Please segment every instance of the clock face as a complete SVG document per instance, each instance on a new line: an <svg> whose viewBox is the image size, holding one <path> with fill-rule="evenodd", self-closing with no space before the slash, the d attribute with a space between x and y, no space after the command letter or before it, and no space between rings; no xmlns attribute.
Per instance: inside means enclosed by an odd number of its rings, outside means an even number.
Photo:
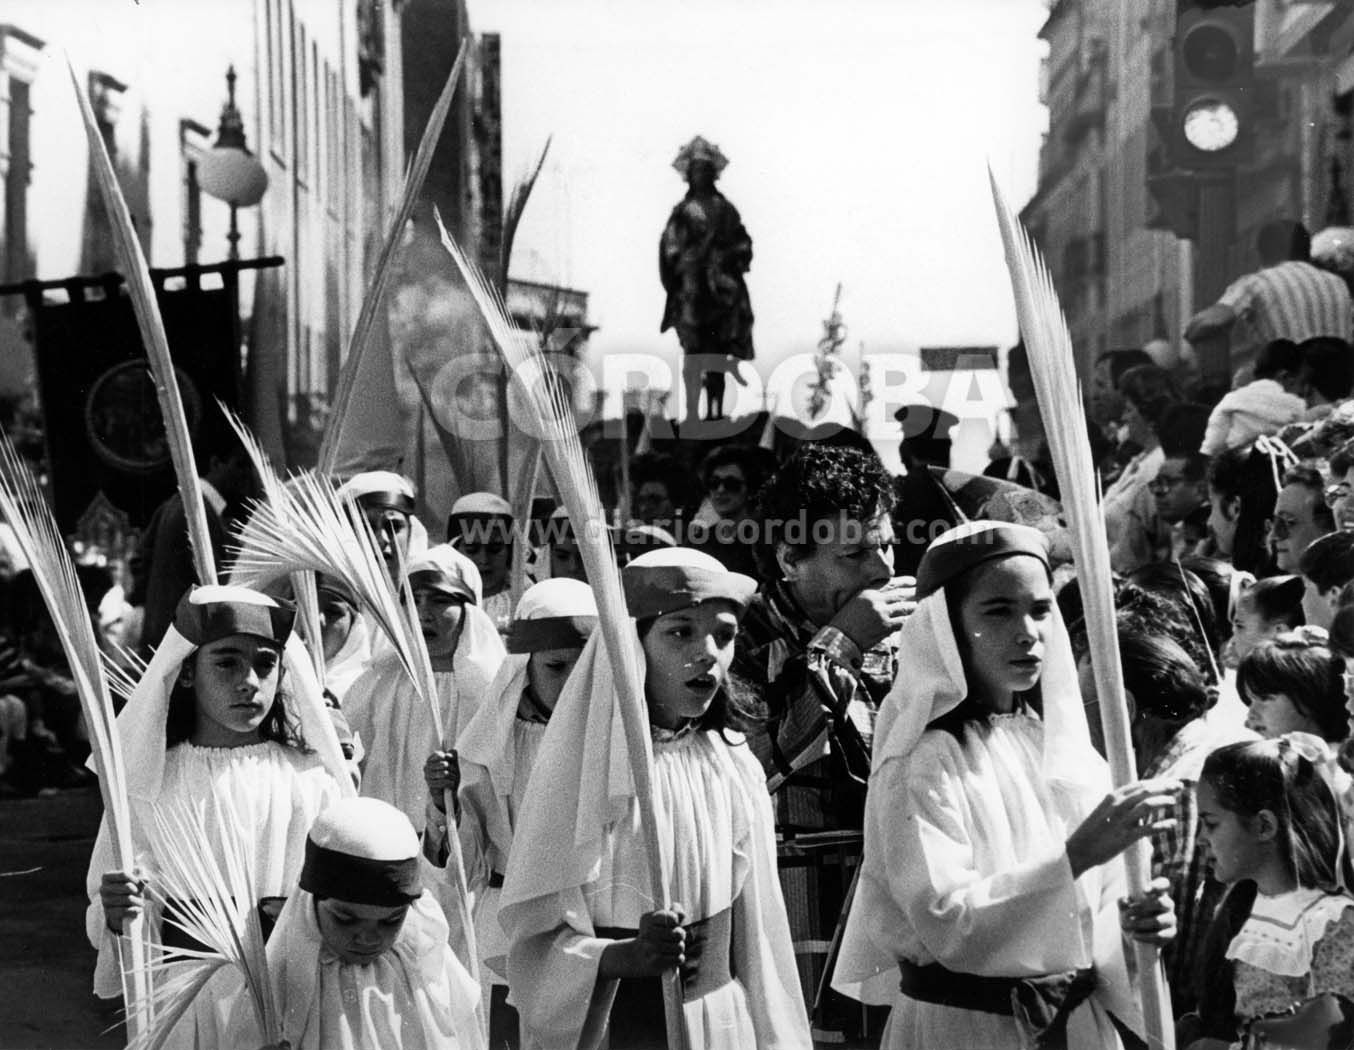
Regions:
<svg viewBox="0 0 1354 1050"><path fill-rule="evenodd" d="M1214 101L1198 104L1185 113L1183 129L1186 140L1197 149L1204 152L1213 153L1229 148L1236 140L1239 132L1239 123L1236 112L1226 103Z"/></svg>

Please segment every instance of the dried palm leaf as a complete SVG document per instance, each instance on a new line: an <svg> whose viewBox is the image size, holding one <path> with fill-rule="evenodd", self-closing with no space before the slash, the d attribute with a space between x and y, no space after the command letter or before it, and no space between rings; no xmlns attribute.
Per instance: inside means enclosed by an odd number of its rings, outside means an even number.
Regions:
<svg viewBox="0 0 1354 1050"><path fill-rule="evenodd" d="M542 461L540 442L533 438L527 438L529 445L526 451L524 463L512 501L512 511L518 532L513 547L511 586L512 607L515 609L527 587L527 566L531 535L531 514L534 503Z"/></svg>
<svg viewBox="0 0 1354 1050"><path fill-rule="evenodd" d="M464 492L474 474L464 449L465 442L443 425L437 411L436 399L432 387L434 376L410 366L409 372L419 393L423 410L436 432L452 477L453 489ZM420 437L424 431L420 428Z"/></svg>
<svg viewBox="0 0 1354 1050"><path fill-rule="evenodd" d="M101 650L102 665L105 678L112 694L124 703L130 699L146 669L148 663L139 653L126 647L118 646L115 654Z"/></svg>
<svg viewBox="0 0 1354 1050"><path fill-rule="evenodd" d="M232 581L257 586L299 571L321 572L344 581L355 593L361 606L391 643L402 668L429 709L436 736L449 746L440 714L436 684L403 564L398 573L405 601L398 598L368 522L352 501L343 506L332 485L312 472L291 478L280 501L258 504L240 534ZM456 835L450 835L448 867L460 888L460 918L468 946L467 968L478 981L478 965L473 923L469 908L464 866Z"/></svg>
<svg viewBox="0 0 1354 1050"><path fill-rule="evenodd" d="M504 214L502 243L500 262L500 273L505 289L507 284L511 259L516 233L522 217L535 185L542 170L552 142L552 136L547 139L535 164L530 172L516 183L510 195L509 202Z"/></svg>
<svg viewBox="0 0 1354 1050"><path fill-rule="evenodd" d="M290 577L297 614L317 678L323 687L325 679L325 664L315 576L309 572L294 572ZM248 454L263 491L265 501L277 504L285 504L286 496L284 486L261 444L239 417L223 403L218 400L218 406Z"/></svg>
<svg viewBox="0 0 1354 1050"><path fill-rule="evenodd" d="M1047 267L989 171L994 199L1021 331L1027 348L1039 406L1046 423L1048 439L1071 536L1084 610L1111 774L1116 786L1137 780L1119 652L1110 556L1099 487L1085 422L1070 333ZM1139 986L1150 1047L1172 1047L1175 1042L1169 1002L1156 948L1134 941L1140 980ZM1130 893L1143 894L1150 881L1150 844L1143 839L1123 853Z"/></svg>
<svg viewBox="0 0 1354 1050"><path fill-rule="evenodd" d="M534 339L522 338L508 318L502 301L444 227L437 216L443 245L456 263L505 365L528 431L540 438L545 456L572 522L589 582L597 598L600 631L618 683L622 718L647 851L653 899L671 903L667 863L658 832L652 777L651 741L642 678L634 648L628 635L631 622L594 475L581 446L575 421L563 383L557 381ZM669 1047L683 1048L688 1045L677 975L673 971L663 979Z"/></svg>
<svg viewBox="0 0 1354 1050"><path fill-rule="evenodd" d="M353 591L364 611L371 616L376 627L389 638L406 674L421 691L427 678L419 663L418 654L422 641L421 631L411 631L367 521L354 504L344 506L331 483L311 472L293 476L277 500L254 504L251 516L237 535L237 550L232 571L232 582L257 587L298 572L319 572L342 579Z"/></svg>
<svg viewBox="0 0 1354 1050"><path fill-rule="evenodd" d="M156 876L148 886L148 893L160 906L165 922L176 927L205 949L175 949L161 959L164 966L184 957L212 967L230 965L239 971L264 1043L273 1044L282 1038L280 1019L269 974L263 931L257 904L259 895L254 852L247 840L242 819L227 796L218 796L211 802L219 819L209 829L205 803L170 802L157 804L152 811L151 845L156 861ZM147 1035L149 1040L174 1027L167 1010L160 1010ZM197 974L193 980L199 990L207 978ZM213 842L217 849L203 848L205 842Z"/></svg>
<svg viewBox="0 0 1354 1050"><path fill-rule="evenodd" d="M0 432L0 517L9 524L46 604L67 660L88 731L116 865L120 870L131 871L135 863L124 760L108 681L103 672L103 660L87 604L66 546L37 482L20 460L8 437ZM125 931L130 959L124 970L124 998L130 1009L149 994L141 920L132 920Z"/></svg>
<svg viewBox="0 0 1354 1050"><path fill-rule="evenodd" d="M154 981L154 994L138 1003L135 1009L128 1008L129 1030L135 1023L138 1034L127 1043L127 1050L160 1050L172 1034L174 1029L212 977L227 964L223 958L215 957L209 960L186 961L184 956L172 956L163 949L155 946L158 957L149 965Z"/></svg>
<svg viewBox="0 0 1354 1050"><path fill-rule="evenodd" d="M371 343L371 333L380 313L391 274L394 255L404 236L406 227L417 202L460 79L468 48L468 41L464 41L431 114L405 178L400 200L390 224L367 294L362 303L339 378L326 431L319 454L318 469L324 475L333 471L350 408L361 363Z"/></svg>
<svg viewBox="0 0 1354 1050"><path fill-rule="evenodd" d="M87 95L68 59L67 64L83 118L94 173L110 222L111 234L148 358L178 486L182 498L196 573L201 584L215 584L217 579L213 549L209 535L206 512L188 424L163 323L149 269Z"/></svg>

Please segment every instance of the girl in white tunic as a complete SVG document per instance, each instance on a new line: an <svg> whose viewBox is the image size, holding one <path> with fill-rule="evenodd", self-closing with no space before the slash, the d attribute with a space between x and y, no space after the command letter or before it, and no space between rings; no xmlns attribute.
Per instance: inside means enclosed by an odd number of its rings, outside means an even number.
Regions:
<svg viewBox="0 0 1354 1050"><path fill-rule="evenodd" d="M1045 538L1030 527L974 521L951 530L932 543L918 568L918 608L901 628L899 676L879 715L867 801L863 868L833 980L837 990L872 1004L894 1004L883 1046L932 1050L987 1050L1033 1046L1032 1033L1045 1032L1044 1047L1119 1048L1121 1031L1140 1028L1140 1016L1126 971L1117 900L1122 890L1122 866L1110 862L1131 842L1174 824L1156 815L1178 795L1179 784L1147 781L1109 794L1105 765L1090 745L1070 647L1053 598ZM1126 928L1158 941L1170 935L1173 919L1162 879L1153 896L1126 912Z"/></svg>
<svg viewBox="0 0 1354 1050"><path fill-rule="evenodd" d="M777 875L771 808L760 766L732 729L743 722L743 705L729 677L735 634L756 583L699 552L674 547L643 555L621 570L628 608L638 622L633 637L640 660L652 734L654 803L673 900L655 901L620 718L617 689L599 632L592 634L553 714L519 816L499 916L509 940L508 977L512 1000L520 1011L524 1048L666 1047L659 974L680 966L683 990L682 1018L692 1049L810 1048L811 1041Z"/></svg>
<svg viewBox="0 0 1354 1050"><path fill-rule="evenodd" d="M267 947L269 978L289 1050L457 1050L482 1045L474 1033L477 986L447 945L447 925L439 906L420 885L419 843L412 827L399 811L375 799L348 799L325 810L309 833L299 885L290 895ZM257 1050L260 1042L253 1010L241 988L234 996L228 1044L241 1050Z"/></svg>
<svg viewBox="0 0 1354 1050"><path fill-rule="evenodd" d="M459 740L456 752L440 751L430 756L425 770L432 802L424 843L426 854L440 867L446 863L446 815L443 809L446 790L459 794L458 828L469 888L475 896L474 919L492 1048L519 1046L517 1012L508 1005L505 973L507 946L498 918L500 894L510 855L513 831L545 730L565 682L597 622L597 608L591 587L570 578L537 583L524 593L507 637L508 654L486 697ZM456 892L443 881L441 890Z"/></svg>
<svg viewBox="0 0 1354 1050"><path fill-rule="evenodd" d="M499 633L479 607L479 575L473 563L445 543L432 548L409 564L408 574L436 684L443 731L448 742L453 742L467 724L494 679L505 654ZM427 702L419 696L395 652L387 648L351 687L342 706L351 728L360 739L363 752L361 795L388 802L401 810L421 833L424 826L427 791L423 770L428 755L441 747Z"/></svg>
<svg viewBox="0 0 1354 1050"><path fill-rule="evenodd" d="M143 889L158 871L153 842L155 806L201 806L209 835L200 848L219 852L221 840L214 832L228 820L251 847L258 893L278 901L292 890L301 868L306 833L319 811L353 790L304 647L290 635L295 610L247 587L197 587L180 602L173 623L117 721L127 772L136 871L115 870L106 820L99 830L89 868L87 934L99 953L94 983L96 996L120 995L116 937L127 917L147 907ZM211 1011L205 1008L189 1015L177 1028L170 1045L212 1045ZM174 943L183 937L151 905L147 915L153 937ZM212 996L211 984L201 995L205 1007Z"/></svg>

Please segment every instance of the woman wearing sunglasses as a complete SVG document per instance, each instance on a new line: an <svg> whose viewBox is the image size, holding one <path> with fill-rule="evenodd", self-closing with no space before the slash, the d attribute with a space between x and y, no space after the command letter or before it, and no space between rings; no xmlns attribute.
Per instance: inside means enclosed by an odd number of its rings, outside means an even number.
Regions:
<svg viewBox="0 0 1354 1050"><path fill-rule="evenodd" d="M759 578L755 559L756 533L754 520L755 496L764 477L755 448L727 445L718 447L706 456L699 470L706 499L691 526L690 544L714 556L730 570Z"/></svg>

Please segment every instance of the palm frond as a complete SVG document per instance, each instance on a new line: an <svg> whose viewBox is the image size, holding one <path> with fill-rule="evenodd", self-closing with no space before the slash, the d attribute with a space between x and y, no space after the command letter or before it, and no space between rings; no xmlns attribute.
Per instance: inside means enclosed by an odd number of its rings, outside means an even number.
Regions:
<svg viewBox="0 0 1354 1050"><path fill-rule="evenodd" d="M221 957L189 962L165 955L161 949L162 957L151 965L155 977L153 994L127 1009L128 1028L137 1034L127 1042L127 1050L161 1050L177 1025L211 978L228 963Z"/></svg>
<svg viewBox="0 0 1354 1050"><path fill-rule="evenodd" d="M554 376L535 340L521 337L509 319L501 299L447 231L437 215L442 242L458 268L505 365L528 431L539 438L547 461L569 515L599 611L599 626L621 695L620 706L645 839L654 900L669 902L668 867L658 832L652 780L651 742L641 676L620 576L593 473L582 448L572 408L566 397L566 386ZM680 995L673 980L664 978L664 990L670 1047L687 1046Z"/></svg>
<svg viewBox="0 0 1354 1050"><path fill-rule="evenodd" d="M362 303L340 375L318 461L321 474L333 472L347 418L354 397L356 380L362 360L371 344L371 333L380 311L392 271L393 260L421 191L461 76L469 45L468 41L463 41L452 68L431 113L405 179L399 204L392 219L365 298Z"/></svg>
<svg viewBox="0 0 1354 1050"><path fill-rule="evenodd" d="M88 731L116 865L129 872L135 864L125 766L109 685L103 671L103 656L94 633L93 623L68 550L36 480L20 460L8 437L0 432L0 515L10 526L46 604L68 662ZM144 953L140 948L140 920L128 924L129 950L132 957L123 992L129 1004L147 996Z"/></svg>
<svg viewBox="0 0 1354 1050"><path fill-rule="evenodd" d="M201 584L215 584L217 580L214 556L189 428L156 295L145 258L87 94L68 58L67 64L84 123L93 171L110 221L110 231L132 303L151 370L178 486L182 496L195 569Z"/></svg>
<svg viewBox="0 0 1354 1050"><path fill-rule="evenodd" d="M517 230L549 152L553 137L549 136L546 141L532 170L516 183L510 195L509 202L504 215L500 266L503 288L507 287L510 263Z"/></svg>
<svg viewBox="0 0 1354 1050"><path fill-rule="evenodd" d="M130 699L146 669L147 663L136 651L123 646L118 646L116 655L105 650L100 652L105 679L112 694L124 703Z"/></svg>
<svg viewBox="0 0 1354 1050"><path fill-rule="evenodd" d="M175 952L203 963L223 962L239 970L265 1043L273 1043L281 1039L280 1020L269 976L262 926L257 906L259 896L254 854L239 815L226 795L214 798L220 819L208 830L205 803L190 804L180 801L158 804L152 809L153 829L150 836L156 861L156 876L147 891L161 906L165 921L206 947L205 951ZM157 1015L155 1025L166 1023ZM217 849L203 848L210 841Z"/></svg>
<svg viewBox="0 0 1354 1050"><path fill-rule="evenodd" d="M239 416L223 402L218 399L217 406L247 453L263 491L265 500L271 501L281 499L283 495L283 483L272 464L266 451L256 437Z"/></svg>
<svg viewBox="0 0 1354 1050"><path fill-rule="evenodd" d="M290 577L297 614L316 675L322 686L325 679L325 664L315 576L309 572L295 572ZM218 406L245 449L264 493L264 500L275 505L285 505L286 495L284 486L262 445L245 424L228 406L218 400Z"/></svg>
<svg viewBox="0 0 1354 1050"><path fill-rule="evenodd" d="M1114 782L1121 786L1137 779L1120 658L1112 581L1112 567L1094 458L1091 451L1071 337L1049 270L988 170L1020 326L1029 356L1030 366L1069 525L1095 675L1107 754ZM1135 941L1149 1046L1173 1046L1173 1028L1169 1021L1169 1003L1155 949ZM1150 845L1144 840L1124 851L1130 893L1144 893L1150 878Z"/></svg>
<svg viewBox="0 0 1354 1050"><path fill-rule="evenodd" d="M319 572L342 579L353 591L363 609L372 617L374 624L389 638L405 672L422 694L431 675L420 666L421 631L410 629L406 612L402 609L369 525L354 504L344 506L331 483L311 472L294 476L285 487L282 499L254 504L251 515L238 534L231 581L255 588L296 572ZM428 701L435 706L435 693Z"/></svg>
<svg viewBox="0 0 1354 1050"><path fill-rule="evenodd" d="M527 438L528 444L521 473L518 478L518 485L513 494L512 509L515 524L519 531L513 546L511 589L512 607L515 608L527 586L527 563L531 532L531 513L534 503L542 462L540 442L532 438Z"/></svg>

